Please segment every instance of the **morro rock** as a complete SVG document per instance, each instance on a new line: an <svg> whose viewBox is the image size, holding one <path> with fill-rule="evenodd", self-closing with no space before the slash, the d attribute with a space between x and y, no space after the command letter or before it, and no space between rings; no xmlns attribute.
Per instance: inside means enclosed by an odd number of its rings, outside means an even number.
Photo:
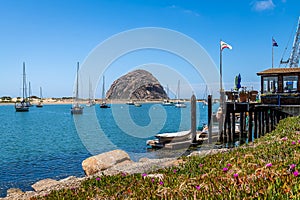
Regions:
<svg viewBox="0 0 300 200"><path fill-rule="evenodd" d="M152 74L147 71L138 69L140 70L138 70L132 71L125 75L114 81L110 88L107 92L106 97L109 99L167 99L168 97L162 86L161 86L159 82Z"/></svg>

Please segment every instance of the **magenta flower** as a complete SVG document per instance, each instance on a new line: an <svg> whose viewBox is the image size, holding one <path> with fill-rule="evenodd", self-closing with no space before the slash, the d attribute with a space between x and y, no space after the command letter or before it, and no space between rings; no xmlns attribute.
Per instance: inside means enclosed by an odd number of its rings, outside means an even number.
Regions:
<svg viewBox="0 0 300 200"><path fill-rule="evenodd" d="M297 177L299 174L299 172L298 171L294 171L293 174L293 175Z"/></svg>
<svg viewBox="0 0 300 200"><path fill-rule="evenodd" d="M285 141L287 140L287 137L285 137L280 140Z"/></svg>
<svg viewBox="0 0 300 200"><path fill-rule="evenodd" d="M126 173L124 172L123 171L121 175L123 176L126 176Z"/></svg>
<svg viewBox="0 0 300 200"><path fill-rule="evenodd" d="M203 165L204 164L199 164L199 167L202 167Z"/></svg>
<svg viewBox="0 0 300 200"><path fill-rule="evenodd" d="M292 141L292 145L295 145L297 143L294 141Z"/></svg>
<svg viewBox="0 0 300 200"><path fill-rule="evenodd" d="M227 172L228 170L228 168L224 167L223 170L223 172Z"/></svg>
<svg viewBox="0 0 300 200"><path fill-rule="evenodd" d="M268 163L267 165L266 163L266 167L272 167L272 163Z"/></svg>
<svg viewBox="0 0 300 200"><path fill-rule="evenodd" d="M294 169L296 166L296 164L291 164L290 167L290 169Z"/></svg>
<svg viewBox="0 0 300 200"><path fill-rule="evenodd" d="M231 167L232 166L229 162L227 165L227 167Z"/></svg>
<svg viewBox="0 0 300 200"><path fill-rule="evenodd" d="M176 173L178 171L175 169L174 168L173 173Z"/></svg>
<svg viewBox="0 0 300 200"><path fill-rule="evenodd" d="M195 186L197 190L200 190L201 186L197 185L198 186Z"/></svg>
<svg viewBox="0 0 300 200"><path fill-rule="evenodd" d="M100 181L100 178L98 177L95 179L98 181Z"/></svg>
<svg viewBox="0 0 300 200"><path fill-rule="evenodd" d="M299 145L300 144L300 140L298 140Z"/></svg>
<svg viewBox="0 0 300 200"><path fill-rule="evenodd" d="M160 181L159 184L162 185L165 183L162 181Z"/></svg>
<svg viewBox="0 0 300 200"><path fill-rule="evenodd" d="M144 173L143 172L142 177L146 177L147 175L148 174Z"/></svg>
<svg viewBox="0 0 300 200"><path fill-rule="evenodd" d="M151 180L152 184L153 183L155 179L153 177Z"/></svg>
<svg viewBox="0 0 300 200"><path fill-rule="evenodd" d="M238 173L236 173L233 175L235 179L236 178L238 177Z"/></svg>

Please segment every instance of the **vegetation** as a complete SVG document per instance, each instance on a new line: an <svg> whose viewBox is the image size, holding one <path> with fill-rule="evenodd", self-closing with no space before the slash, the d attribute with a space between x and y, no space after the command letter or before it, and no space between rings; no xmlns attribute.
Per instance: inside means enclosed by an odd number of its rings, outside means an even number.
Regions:
<svg viewBox="0 0 300 200"><path fill-rule="evenodd" d="M204 157L183 157L184 163L178 166L151 173L164 174L162 179L150 177L148 174L139 174L131 175L121 174L114 176L102 176L93 178L82 183L81 188L71 188L58 191L53 191L49 194L39 198L44 199L125 199L203 199L300 199L300 121L300 117L295 117L282 120L277 126L276 130L253 142L253 143L236 148L226 153L221 153Z"/></svg>

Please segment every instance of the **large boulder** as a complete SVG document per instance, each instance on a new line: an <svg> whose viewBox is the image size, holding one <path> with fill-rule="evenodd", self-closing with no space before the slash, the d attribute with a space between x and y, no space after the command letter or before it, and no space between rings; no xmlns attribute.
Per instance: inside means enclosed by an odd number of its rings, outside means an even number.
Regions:
<svg viewBox="0 0 300 200"><path fill-rule="evenodd" d="M31 186L35 191L40 191L45 190L51 187L55 186L59 184L59 181L53 179L47 178L49 179L44 179L37 182Z"/></svg>
<svg viewBox="0 0 300 200"><path fill-rule="evenodd" d="M136 70L131 72L130 72L114 81L109 90L107 91L106 98L111 99L150 99L148 100L155 99L167 99L168 97L164 89L160 84L158 80L149 72L144 70Z"/></svg>
<svg viewBox="0 0 300 200"><path fill-rule="evenodd" d="M119 150L115 150L108 152L104 153L94 156L90 157L86 159L82 162L82 167L84 171L87 176L95 174L99 172L107 169L112 167L112 166L116 165L125 161L131 161L130 157L129 156L125 151Z"/></svg>

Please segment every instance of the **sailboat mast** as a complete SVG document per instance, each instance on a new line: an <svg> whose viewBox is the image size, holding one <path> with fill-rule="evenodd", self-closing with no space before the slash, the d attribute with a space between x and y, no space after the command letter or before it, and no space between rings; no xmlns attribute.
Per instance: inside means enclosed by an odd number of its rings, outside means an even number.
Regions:
<svg viewBox="0 0 300 200"><path fill-rule="evenodd" d="M76 82L76 86L75 97L77 101L78 99L78 86L79 82L78 78L79 74L78 76L79 66L79 62L77 62L77 73Z"/></svg>
<svg viewBox="0 0 300 200"><path fill-rule="evenodd" d="M180 80L178 80L178 89L177 87L178 94L177 98L180 99Z"/></svg>
<svg viewBox="0 0 300 200"><path fill-rule="evenodd" d="M40 87L40 99L42 99L42 87Z"/></svg>
<svg viewBox="0 0 300 200"><path fill-rule="evenodd" d="M102 91L102 102L104 102L105 90L105 76L103 76L103 80Z"/></svg>
<svg viewBox="0 0 300 200"><path fill-rule="evenodd" d="M25 62L23 62L23 87L22 85L23 92L22 97L24 102L25 98L25 94L26 86L26 82L25 67Z"/></svg>

